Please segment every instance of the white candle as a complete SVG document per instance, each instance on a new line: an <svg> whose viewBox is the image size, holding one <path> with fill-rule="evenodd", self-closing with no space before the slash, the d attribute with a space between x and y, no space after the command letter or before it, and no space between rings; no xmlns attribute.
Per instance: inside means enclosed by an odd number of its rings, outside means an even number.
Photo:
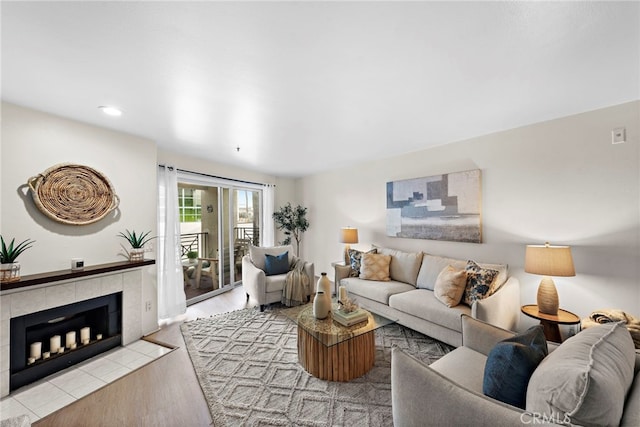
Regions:
<svg viewBox="0 0 640 427"><path fill-rule="evenodd" d="M98 339L96 340L101 340L102 338L102 334L97 334L96 338Z"/></svg>
<svg viewBox="0 0 640 427"><path fill-rule="evenodd" d="M66 347L69 348L76 342L76 333L75 331L71 331L66 333Z"/></svg>
<svg viewBox="0 0 640 427"><path fill-rule="evenodd" d="M345 286L340 286L339 289L339 300L343 302L346 301L347 297L347 290Z"/></svg>
<svg viewBox="0 0 640 427"><path fill-rule="evenodd" d="M28 364L32 364L35 363L35 358L31 357L29 357L28 360Z"/></svg>
<svg viewBox="0 0 640 427"><path fill-rule="evenodd" d="M58 350L58 352L59 354L64 353L65 347L60 346Z"/></svg>
<svg viewBox="0 0 640 427"><path fill-rule="evenodd" d="M82 327L80 331L80 337L82 342L85 343L85 341L89 341L90 339L90 328L88 327Z"/></svg>
<svg viewBox="0 0 640 427"><path fill-rule="evenodd" d="M41 355L42 346L42 342L35 342L30 345L30 357L35 359L34 360L40 359Z"/></svg>
<svg viewBox="0 0 640 427"><path fill-rule="evenodd" d="M61 339L60 335L56 335L50 338L50 352L54 354L58 352L61 344Z"/></svg>
<svg viewBox="0 0 640 427"><path fill-rule="evenodd" d="M50 352L44 352L43 355L43 359L48 359L50 356Z"/></svg>
<svg viewBox="0 0 640 427"><path fill-rule="evenodd" d="M75 349L77 346L78 345L74 342L70 345L70 349Z"/></svg>

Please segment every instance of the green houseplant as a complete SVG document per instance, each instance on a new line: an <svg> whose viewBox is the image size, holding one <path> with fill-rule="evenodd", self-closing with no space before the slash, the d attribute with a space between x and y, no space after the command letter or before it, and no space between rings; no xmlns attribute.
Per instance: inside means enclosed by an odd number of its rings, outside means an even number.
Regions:
<svg viewBox="0 0 640 427"><path fill-rule="evenodd" d="M128 229L124 231L126 233L120 232L117 237L121 237L128 241L131 247L131 251L126 251L130 261L135 262L144 261L144 245L155 237L150 236L151 231L141 233L137 234L135 231L131 232Z"/></svg>
<svg viewBox="0 0 640 427"><path fill-rule="evenodd" d="M309 222L306 217L307 208L297 204L295 208L291 206L291 203L287 203L284 207L273 213L273 218L279 230L283 230L286 237L282 244L286 245L291 244L293 238L296 242L296 256L299 256L299 247L302 235L310 226Z"/></svg>
<svg viewBox="0 0 640 427"><path fill-rule="evenodd" d="M23 241L16 245L14 237L7 246L3 237L0 234L0 282L11 282L20 280L20 264L16 262L17 257L32 246L35 242L29 239Z"/></svg>
<svg viewBox="0 0 640 427"><path fill-rule="evenodd" d="M198 252L194 251L191 251L187 252L187 258L188 258L190 263L194 263L196 259L198 256Z"/></svg>

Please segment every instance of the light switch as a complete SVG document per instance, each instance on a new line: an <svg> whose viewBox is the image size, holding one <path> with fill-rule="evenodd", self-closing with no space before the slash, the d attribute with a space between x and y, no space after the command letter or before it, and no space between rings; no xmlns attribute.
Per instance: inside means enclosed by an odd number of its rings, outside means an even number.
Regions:
<svg viewBox="0 0 640 427"><path fill-rule="evenodd" d="M620 127L622 128L616 128L612 130L612 144L617 144L626 142L626 131L624 127Z"/></svg>

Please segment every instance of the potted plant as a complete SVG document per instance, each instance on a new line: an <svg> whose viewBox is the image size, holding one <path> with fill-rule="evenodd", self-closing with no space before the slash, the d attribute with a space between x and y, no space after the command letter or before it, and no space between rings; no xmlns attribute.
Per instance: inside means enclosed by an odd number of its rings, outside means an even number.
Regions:
<svg viewBox="0 0 640 427"><path fill-rule="evenodd" d="M194 264L198 256L198 252L194 251L190 251L188 252L187 253L187 258L189 259L189 263Z"/></svg>
<svg viewBox="0 0 640 427"><path fill-rule="evenodd" d="M0 235L0 282L4 283L7 282L12 282L20 280L20 264L16 260L19 255L31 247L34 241L27 239L16 245L15 244L15 238L12 239L8 246L5 243L4 238Z"/></svg>
<svg viewBox="0 0 640 427"><path fill-rule="evenodd" d="M299 247L302 235L309 227L309 222L306 217L307 210L308 209L299 205L293 208L289 202L288 204L273 213L273 218L279 230L283 230L286 237L282 244L287 245L291 243L292 237L296 240L296 256L299 256Z"/></svg>
<svg viewBox="0 0 640 427"><path fill-rule="evenodd" d="M144 245L155 237L148 236L152 231L144 232L138 234L134 231L129 233L129 230L125 230L126 234L122 232L119 233L118 236L123 238L128 241L131 247L131 251L126 251L131 262L139 262L144 260Z"/></svg>

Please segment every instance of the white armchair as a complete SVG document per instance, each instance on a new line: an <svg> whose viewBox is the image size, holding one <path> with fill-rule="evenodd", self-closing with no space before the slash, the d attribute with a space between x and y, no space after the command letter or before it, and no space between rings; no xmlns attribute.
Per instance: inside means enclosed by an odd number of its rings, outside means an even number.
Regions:
<svg viewBox="0 0 640 427"><path fill-rule="evenodd" d="M291 267L294 261L293 247L290 244L285 246L263 247L250 246L249 253L242 258L242 281L247 297L247 301L251 297L255 299L260 306L260 310L263 311L266 304L281 301L282 292L287 274L282 274L267 276L265 272L265 255L267 254L276 256L288 251L288 256L289 266ZM304 270L309 279L310 284L315 284L314 268L314 264L309 262L305 262ZM314 286L309 287L313 290Z"/></svg>

